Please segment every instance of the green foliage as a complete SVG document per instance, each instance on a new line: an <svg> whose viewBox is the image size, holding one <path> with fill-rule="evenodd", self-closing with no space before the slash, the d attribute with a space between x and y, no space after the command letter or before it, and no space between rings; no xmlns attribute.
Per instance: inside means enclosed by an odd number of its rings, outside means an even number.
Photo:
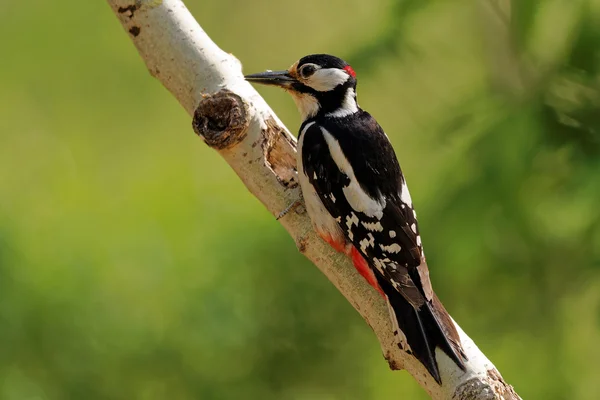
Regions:
<svg viewBox="0 0 600 400"><path fill-rule="evenodd" d="M192 133L189 117L160 85L150 78L124 31L103 1L72 4L34 0L26 7L15 1L0 6L0 35L3 45L0 75L0 399L335 399L428 398L407 373L389 371L372 332L329 282L296 251L293 241L242 185L227 165ZM497 26L469 2L393 0L374 2L360 0L274 4L270 2L204 2L188 0L187 5L214 40L242 61L246 72L283 68L307 53L328 52L349 59L359 75L359 104L377 116L395 145L416 202L434 287L455 318L525 399L596 399L600 390L600 206L600 56L600 5L598 1L514 1L509 41L515 59L499 61L492 45L502 32L490 35L482 27ZM287 94L262 87L261 91L293 131L298 125L297 112Z"/></svg>

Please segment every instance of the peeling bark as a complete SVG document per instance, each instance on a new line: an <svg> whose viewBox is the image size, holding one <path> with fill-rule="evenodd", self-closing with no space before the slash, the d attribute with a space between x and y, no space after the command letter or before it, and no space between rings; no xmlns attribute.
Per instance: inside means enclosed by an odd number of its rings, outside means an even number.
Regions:
<svg viewBox="0 0 600 400"><path fill-rule="evenodd" d="M263 143L264 154L265 160L265 164L275 175L280 183L287 188L294 188L298 186L295 151L296 149L296 143L294 139L285 134L285 130L272 118L265 121L267 126L266 131L272 134L266 135L266 139ZM288 151L291 148L295 149L293 153Z"/></svg>
<svg viewBox="0 0 600 400"><path fill-rule="evenodd" d="M239 61L217 47L200 27L180 0L107 0L137 49L151 74L167 88L193 118L192 124L195 132L224 158L248 188L274 216L294 202L300 200L296 169L296 141L270 108L258 94L243 78ZM315 234L305 212L291 212L279 221L294 240L299 250L318 267L361 315L377 336L385 358L392 369L406 369L434 399L478 400L489 399L519 399L518 395L504 381L493 365L459 326L455 324L469 360L466 364L467 371L463 372L441 351L435 350L443 383L439 386L415 358L399 349L394 339L386 305L382 299L355 270L346 256L335 252Z"/></svg>

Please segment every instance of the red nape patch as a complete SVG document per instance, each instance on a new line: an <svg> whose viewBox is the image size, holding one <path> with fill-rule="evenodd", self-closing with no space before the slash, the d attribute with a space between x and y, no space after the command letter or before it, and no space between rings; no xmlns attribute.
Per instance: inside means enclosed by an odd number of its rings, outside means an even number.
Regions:
<svg viewBox="0 0 600 400"><path fill-rule="evenodd" d="M356 269L367 281L373 288L375 288L385 299L385 295L382 290L379 286L376 278L373 271L372 271L364 258L357 249L353 246L351 249L350 254L353 263Z"/></svg>
<svg viewBox="0 0 600 400"><path fill-rule="evenodd" d="M356 74L352 67L348 65L343 68L348 74L354 78L356 78Z"/></svg>

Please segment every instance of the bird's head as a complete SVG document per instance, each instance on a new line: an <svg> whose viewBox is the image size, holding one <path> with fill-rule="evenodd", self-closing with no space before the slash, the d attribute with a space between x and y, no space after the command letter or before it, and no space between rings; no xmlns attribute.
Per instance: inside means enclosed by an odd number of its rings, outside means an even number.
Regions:
<svg viewBox="0 0 600 400"><path fill-rule="evenodd" d="M324 54L315 54L303 57L287 70L279 71L270 71L244 76L248 81L262 84L278 86L283 88L291 94L304 120L320 115L334 117L343 117L354 113L359 110L356 100L356 74L349 64L337 57Z"/></svg>

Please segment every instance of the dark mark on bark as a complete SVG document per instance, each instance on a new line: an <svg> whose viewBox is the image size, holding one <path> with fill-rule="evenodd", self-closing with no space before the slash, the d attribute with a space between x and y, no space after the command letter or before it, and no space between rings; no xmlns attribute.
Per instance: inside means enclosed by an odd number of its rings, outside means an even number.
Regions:
<svg viewBox="0 0 600 400"><path fill-rule="evenodd" d="M403 343L397 343L398 348L402 351L406 352L407 354L411 355L413 354L411 349L407 348L404 348L402 344Z"/></svg>
<svg viewBox="0 0 600 400"><path fill-rule="evenodd" d="M129 29L129 33L136 37L139 35L141 30L140 27L136 26L134 26Z"/></svg>
<svg viewBox="0 0 600 400"><path fill-rule="evenodd" d="M138 8L137 5L134 4L126 7L119 7L117 12L121 14L130 13L126 15L129 19L133 18L135 12Z"/></svg>
<svg viewBox="0 0 600 400"><path fill-rule="evenodd" d="M247 134L247 129L249 122L245 103L238 95L226 89L224 89L216 93L204 97L200 102L194 113L192 124L194 130L210 147L220 150L233 147L245 138Z"/></svg>
<svg viewBox="0 0 600 400"><path fill-rule="evenodd" d="M296 144L288 135L277 123L273 118L269 118L266 122L267 128L263 133L266 140L262 143L266 164L274 173L280 183L287 188L294 188L298 186L296 168L296 161L295 152L290 152L290 148L295 150Z"/></svg>
<svg viewBox="0 0 600 400"><path fill-rule="evenodd" d="M308 245L308 238L304 236L300 237L299 237L296 243L297 248L300 253L305 253L307 249Z"/></svg>
<svg viewBox="0 0 600 400"><path fill-rule="evenodd" d="M385 360L388 362L389 367L392 371L397 370L401 370L402 368L392 357L391 353L390 352L386 352L384 355Z"/></svg>

